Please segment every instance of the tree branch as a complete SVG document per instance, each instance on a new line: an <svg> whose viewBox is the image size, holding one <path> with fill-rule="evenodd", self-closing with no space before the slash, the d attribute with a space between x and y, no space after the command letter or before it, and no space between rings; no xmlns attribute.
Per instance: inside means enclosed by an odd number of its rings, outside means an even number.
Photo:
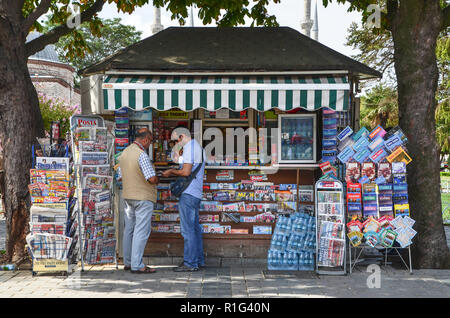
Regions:
<svg viewBox="0 0 450 318"><path fill-rule="evenodd" d="M442 28L441 30L445 29L450 26L450 5L448 5L448 6L444 8L442 12L443 12L443 23Z"/></svg>
<svg viewBox="0 0 450 318"><path fill-rule="evenodd" d="M40 4L36 7L34 11L29 14L25 19L23 23L23 31L27 34L29 30L37 19L41 16L47 12L50 7L52 0L42 0Z"/></svg>
<svg viewBox="0 0 450 318"><path fill-rule="evenodd" d="M387 19L387 29L390 31L392 31L396 13L398 8L398 5L397 0L387 0L386 6L387 8L386 21Z"/></svg>
<svg viewBox="0 0 450 318"><path fill-rule="evenodd" d="M26 44L26 51L28 57L40 51L50 44L57 42L59 38L71 32L73 28L68 27L67 23L58 26L54 28L48 32L33 40L27 43ZM94 4L90 7L82 12L80 16L80 22L83 23L92 19L96 14L102 10L105 0L96 0Z"/></svg>

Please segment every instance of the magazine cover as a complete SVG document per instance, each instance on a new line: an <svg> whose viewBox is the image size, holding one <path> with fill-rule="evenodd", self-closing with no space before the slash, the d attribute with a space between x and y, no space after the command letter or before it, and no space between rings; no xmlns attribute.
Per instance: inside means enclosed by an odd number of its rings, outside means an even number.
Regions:
<svg viewBox="0 0 450 318"><path fill-rule="evenodd" d="M109 190L111 189L112 181L112 176L107 176L88 174L85 178L84 176L83 187L84 189L89 188L87 189L104 190Z"/></svg>
<svg viewBox="0 0 450 318"><path fill-rule="evenodd" d="M77 127L75 131L75 139L76 143L79 143L81 141L85 141L94 140L94 136L93 138L94 133L92 129L88 127Z"/></svg>
<svg viewBox="0 0 450 318"><path fill-rule="evenodd" d="M278 202L278 210L279 212L288 213L294 213L296 210L296 202Z"/></svg>
<svg viewBox="0 0 450 318"><path fill-rule="evenodd" d="M238 201L253 201L254 199L254 192L240 191L236 191L236 198L234 198Z"/></svg>
<svg viewBox="0 0 450 318"><path fill-rule="evenodd" d="M107 128L105 127L96 127L92 129L95 131L95 139L96 143L101 144L106 146L107 144Z"/></svg>
<svg viewBox="0 0 450 318"><path fill-rule="evenodd" d="M403 162L407 165L408 164L412 161L411 157L406 153L405 149L401 146L400 145L397 149L388 156L387 155L387 160L392 163L393 162Z"/></svg>
<svg viewBox="0 0 450 318"><path fill-rule="evenodd" d="M255 190L255 201L262 201L266 202L271 201L275 201L275 195L274 191L270 190Z"/></svg>
<svg viewBox="0 0 450 318"><path fill-rule="evenodd" d="M299 190L299 201L302 202L313 202L314 200L314 191L312 190Z"/></svg>
<svg viewBox="0 0 450 318"><path fill-rule="evenodd" d="M294 195L290 192L292 191L287 191L275 190L274 193L275 193L275 197L276 201L293 201L294 199Z"/></svg>
<svg viewBox="0 0 450 318"><path fill-rule="evenodd" d="M41 170L65 170L67 173L69 170L69 158L63 157L36 157L36 169Z"/></svg>
<svg viewBox="0 0 450 318"><path fill-rule="evenodd" d="M84 165L104 165L108 163L108 153L106 152L81 152L81 164Z"/></svg>
<svg viewBox="0 0 450 318"><path fill-rule="evenodd" d="M393 182L392 181L392 168L390 163L388 162L380 162L378 165L378 172L377 176L380 177L384 177L387 183Z"/></svg>
<svg viewBox="0 0 450 318"><path fill-rule="evenodd" d="M213 201L200 201L200 209L201 211L214 212L218 211L219 212L223 210L221 202Z"/></svg>
<svg viewBox="0 0 450 318"><path fill-rule="evenodd" d="M224 212L230 211L231 212L245 212L246 208L245 207L245 203L243 202L237 202L235 203L231 203L225 204L224 203L222 208Z"/></svg>
<svg viewBox="0 0 450 318"><path fill-rule="evenodd" d="M364 177L365 176L371 181L375 180L376 176L376 167L374 163L372 162L364 162L362 165L361 175Z"/></svg>
<svg viewBox="0 0 450 318"><path fill-rule="evenodd" d="M357 162L349 162L347 163L346 164L346 172L345 181L348 183L357 183L359 179L361 176L361 167L359 163Z"/></svg>

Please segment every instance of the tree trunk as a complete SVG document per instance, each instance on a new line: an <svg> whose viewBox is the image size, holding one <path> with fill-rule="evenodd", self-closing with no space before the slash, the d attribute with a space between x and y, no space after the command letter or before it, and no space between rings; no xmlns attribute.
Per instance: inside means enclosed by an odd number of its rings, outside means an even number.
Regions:
<svg viewBox="0 0 450 318"><path fill-rule="evenodd" d="M407 147L413 161L407 166L410 210L412 218L416 220L415 228L418 233L413 241L413 259L415 266L422 268L448 268L450 258L443 225L440 189L440 174L439 147L437 143L435 126L436 96L438 80L438 73L436 57L436 44L442 21L439 1L419 0L400 1L399 6L390 12L391 16L391 29L393 37L395 52L394 56L396 73L398 85L399 122L409 141Z"/></svg>
<svg viewBox="0 0 450 318"><path fill-rule="evenodd" d="M12 16L8 18L9 23L0 24L0 137L2 141L4 156L4 183L5 191L4 195L7 233L6 244L6 252L8 260L15 263L19 262L26 256L25 245L25 237L28 231L30 199L28 192L29 176L29 170L32 164L31 147L37 136L43 136L43 128L38 99L27 68L27 58L25 48L25 36L22 31L19 18ZM0 10L3 14L8 9L0 6Z"/></svg>

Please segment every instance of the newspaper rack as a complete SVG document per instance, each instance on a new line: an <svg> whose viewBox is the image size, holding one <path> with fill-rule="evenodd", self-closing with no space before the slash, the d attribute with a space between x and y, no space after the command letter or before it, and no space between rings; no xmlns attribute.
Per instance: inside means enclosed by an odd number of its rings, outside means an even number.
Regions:
<svg viewBox="0 0 450 318"><path fill-rule="evenodd" d="M66 277L69 272L69 266L73 264L76 257L75 248L77 241L76 229L77 223L73 212L76 200L73 196L72 181L69 174L70 170L70 161L68 157L37 157L36 166L30 172L30 183L29 187L32 204L30 211L30 233L26 236L27 249L32 259L32 275L42 272L47 273L62 272ZM46 160L51 162L46 165Z"/></svg>
<svg viewBox="0 0 450 318"><path fill-rule="evenodd" d="M315 186L316 204L316 237L317 241L316 248L316 273L327 275L346 275L345 246L346 242L345 227L345 217L343 195L343 186L342 182L330 175L326 175L317 181Z"/></svg>
<svg viewBox="0 0 450 318"><path fill-rule="evenodd" d="M106 130L104 121L101 116L93 115L74 115L70 118L72 142L72 150L74 158L74 171L76 186L76 190L78 201L77 211L78 219L79 247L81 266L81 270L84 271L84 263L93 264L117 263L117 254L116 250L117 246L115 229L114 224L114 202L113 198L114 194L112 185L113 179L111 175L111 155L107 140L107 132L104 137L106 140L106 147L97 148L102 145L98 143L98 139L83 141L82 148L77 135L77 128L90 129L94 129L98 135L98 127ZM107 221L98 212L97 207L90 206L89 213L85 211L86 203L88 204L92 202L86 202L85 192L86 180L85 171L97 167L96 173L88 172L91 180L95 180L95 176L101 168L108 173L99 173L98 178L106 177L109 181L106 186L100 185L105 192L108 192L109 202ZM97 155L101 164L95 164L93 158ZM93 143L94 149L89 148L93 145L89 143ZM96 194L100 194L98 190ZM98 221L99 216L101 220Z"/></svg>

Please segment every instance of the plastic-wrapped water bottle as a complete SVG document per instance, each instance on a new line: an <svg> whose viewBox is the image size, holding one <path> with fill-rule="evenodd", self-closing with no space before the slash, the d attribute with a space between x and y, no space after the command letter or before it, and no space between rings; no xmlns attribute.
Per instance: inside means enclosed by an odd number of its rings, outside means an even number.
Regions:
<svg viewBox="0 0 450 318"><path fill-rule="evenodd" d="M281 242L282 244L281 243L281 248L282 250L286 250L288 242L287 236L283 235L283 238Z"/></svg>
<svg viewBox="0 0 450 318"><path fill-rule="evenodd" d="M301 250L299 253L299 267L298 265L299 270L302 270L304 265L304 254Z"/></svg>

